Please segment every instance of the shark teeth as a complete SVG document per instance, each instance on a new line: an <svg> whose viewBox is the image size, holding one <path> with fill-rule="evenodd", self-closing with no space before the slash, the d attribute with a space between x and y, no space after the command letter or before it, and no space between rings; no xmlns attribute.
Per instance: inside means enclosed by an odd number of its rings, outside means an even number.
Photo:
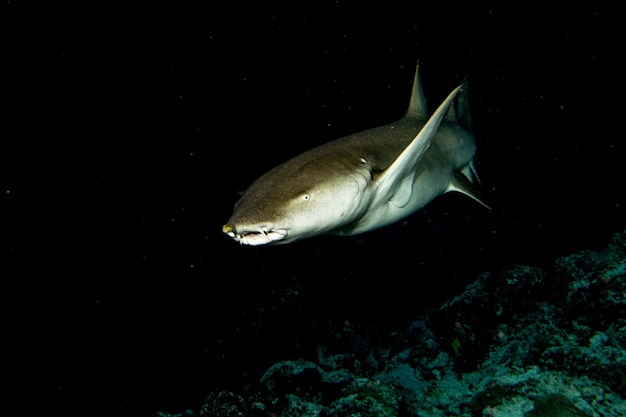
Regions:
<svg viewBox="0 0 626 417"><path fill-rule="evenodd" d="M246 232L239 234L231 232L227 234L236 241L243 245L257 246L267 244L284 239L287 235L287 230L270 230L264 227L262 230Z"/></svg>

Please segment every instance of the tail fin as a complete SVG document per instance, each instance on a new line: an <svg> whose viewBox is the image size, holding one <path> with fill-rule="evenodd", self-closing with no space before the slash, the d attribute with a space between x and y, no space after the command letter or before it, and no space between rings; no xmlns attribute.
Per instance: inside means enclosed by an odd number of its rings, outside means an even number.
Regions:
<svg viewBox="0 0 626 417"><path fill-rule="evenodd" d="M450 107L446 115L445 120L453 122L458 124L470 133L473 133L473 123L470 111L469 110L469 86L468 77L466 76L463 81L459 93L454 102Z"/></svg>
<svg viewBox="0 0 626 417"><path fill-rule="evenodd" d="M491 209L491 207L485 202L480 189L482 185L476 168L474 158L458 173L455 176L447 191L458 191L472 198L486 208ZM460 91L455 100L446 113L445 120L456 123L473 135L473 122L469 108L469 86L468 77L466 76L463 81Z"/></svg>

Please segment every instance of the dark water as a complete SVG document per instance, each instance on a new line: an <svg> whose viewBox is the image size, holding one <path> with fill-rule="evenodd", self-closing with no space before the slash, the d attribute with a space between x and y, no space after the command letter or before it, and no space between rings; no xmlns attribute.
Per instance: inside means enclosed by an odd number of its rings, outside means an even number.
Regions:
<svg viewBox="0 0 626 417"><path fill-rule="evenodd" d="M622 122L622 74L615 11L597 5L573 6L554 11L465 5L460 8L415 2L409 6L354 8L335 1L327 6L266 9L108 11L65 9L39 10L50 17L40 21L18 4L3 4L4 61L1 166L2 242L8 338L23 370L14 378L26 404L96 415L148 415L157 410L197 409L211 388L238 389L256 379L273 361L310 356L335 323L347 321L379 329L403 329L427 310L463 287L479 273L513 263L547 266L558 256L598 246L626 226L623 186L620 179L625 151ZM467 74L470 82L479 167L492 212L459 195L446 195L400 224L354 238L320 237L281 248L241 248L219 232L240 192L267 169L317 144L401 118L407 106L415 64L419 58L427 101L433 109Z"/></svg>

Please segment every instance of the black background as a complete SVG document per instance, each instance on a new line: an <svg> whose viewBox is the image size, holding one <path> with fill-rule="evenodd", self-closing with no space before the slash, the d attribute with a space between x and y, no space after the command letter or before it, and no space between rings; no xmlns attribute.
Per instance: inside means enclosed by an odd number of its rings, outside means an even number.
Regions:
<svg viewBox="0 0 626 417"><path fill-rule="evenodd" d="M12 353L6 357L20 366L13 385L23 393L22 406L111 415L149 415L156 410L179 411L198 407L211 388L238 389L256 379L273 361L310 356L334 324L348 320L369 329L399 330L471 282L479 272L518 262L549 268L555 257L603 245L611 234L626 228L621 167L624 155L621 48L616 10L593 4L545 7L441 2L382 3L356 7L339 0L307 7L234 4L183 9L171 5L130 10L122 4L29 8L16 1L3 4L1 191L5 336ZM314 145L401 118L408 103L413 73L419 59L428 104L432 110L468 75L480 171L492 212L459 195L445 195L403 222L372 233L351 238L321 237L279 247L243 248L220 233L241 190L267 170Z"/></svg>

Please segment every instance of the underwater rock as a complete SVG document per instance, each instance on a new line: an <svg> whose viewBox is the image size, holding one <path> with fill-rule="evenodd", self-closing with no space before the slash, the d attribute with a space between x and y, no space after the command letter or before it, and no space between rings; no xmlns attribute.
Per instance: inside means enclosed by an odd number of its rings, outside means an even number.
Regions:
<svg viewBox="0 0 626 417"><path fill-rule="evenodd" d="M286 404L279 415L282 417L318 417L323 407L315 402L306 401L293 394L288 394L285 396Z"/></svg>
<svg viewBox="0 0 626 417"><path fill-rule="evenodd" d="M624 417L626 411L626 232L616 235L604 250L579 252L556 260L551 271L521 264L498 271L483 273L461 293L426 315L426 319L411 323L404 334L402 350L397 334L380 335L376 343L361 348L379 362L374 366L363 365L357 351L328 354L325 346L318 347L316 361L282 361L271 366L255 385L242 394L223 392L210 393L200 417L273 415L277 417L402 416L439 417L456 416L533 417L548 416L571 417Z"/></svg>
<svg viewBox="0 0 626 417"><path fill-rule="evenodd" d="M534 402L534 408L530 411L524 414L525 417L587 417L590 415L577 409L568 398L561 394L549 394L547 395L538 397Z"/></svg>
<svg viewBox="0 0 626 417"><path fill-rule="evenodd" d="M341 417L353 415L359 416L380 417L397 416L399 411L402 396L398 389L391 383L377 379L359 378L351 382L347 387L343 389L339 398L332 402L329 406L324 408L324 416L331 417Z"/></svg>
<svg viewBox="0 0 626 417"><path fill-rule="evenodd" d="M295 361L285 361L272 365L261 378L260 381L270 399L278 393L284 392L287 389L297 392L314 392L321 386L324 372L318 365L312 362L301 360Z"/></svg>
<svg viewBox="0 0 626 417"><path fill-rule="evenodd" d="M257 417L266 416L265 405L253 396L244 397L229 391L217 391L209 394L200 412L200 417Z"/></svg>
<svg viewBox="0 0 626 417"><path fill-rule="evenodd" d="M195 413L191 410L187 410L183 412L174 414L163 412L158 412L154 413L152 417L194 417Z"/></svg>
<svg viewBox="0 0 626 417"><path fill-rule="evenodd" d="M556 260L553 272L546 272L534 267L520 265L509 267L498 273L484 273L461 294L443 305L439 310L431 313L428 325L435 333L441 349L450 353L455 360L455 369L460 372L473 371L486 358L493 344L507 344L513 339L532 354L516 358L516 366L536 364L539 356L547 355L543 364L553 363L553 367L564 366L566 360L583 362L568 365L569 370L579 372L587 371L591 353L587 345L594 336L604 335L603 347L592 361L602 368L612 363L611 368L619 368L611 385L617 389L619 382L616 377L624 374L623 329L626 324L626 251L623 234L617 234L607 248L601 251L585 251ZM519 348L517 353L524 355Z"/></svg>

